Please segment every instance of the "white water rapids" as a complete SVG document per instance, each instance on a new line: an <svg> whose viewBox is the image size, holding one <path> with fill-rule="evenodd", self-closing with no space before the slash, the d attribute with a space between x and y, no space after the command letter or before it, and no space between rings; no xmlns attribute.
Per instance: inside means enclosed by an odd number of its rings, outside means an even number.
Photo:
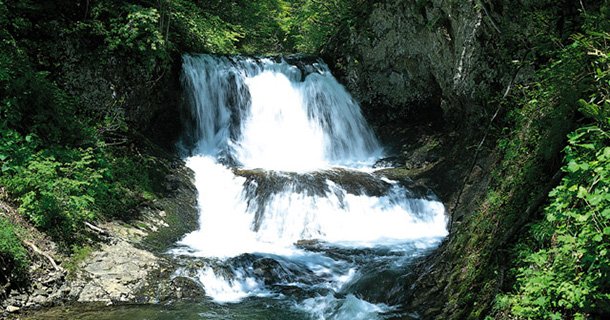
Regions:
<svg viewBox="0 0 610 320"><path fill-rule="evenodd" d="M312 319L381 319L394 308L381 303L366 302L366 289L375 274L399 273L412 258L437 245L447 233L444 206L429 195L416 195L401 184L373 173L372 164L383 155L383 150L361 114L358 104L334 78L323 62L293 64L280 60L202 55L184 55L183 60L183 83L189 106L183 117L188 130L182 143L189 167L195 172L196 187L199 193L200 225L198 230L185 236L173 253L199 261L196 268L184 268L181 274L196 279L204 288L207 296L219 303L237 303L258 298L284 300L298 313Z"/></svg>

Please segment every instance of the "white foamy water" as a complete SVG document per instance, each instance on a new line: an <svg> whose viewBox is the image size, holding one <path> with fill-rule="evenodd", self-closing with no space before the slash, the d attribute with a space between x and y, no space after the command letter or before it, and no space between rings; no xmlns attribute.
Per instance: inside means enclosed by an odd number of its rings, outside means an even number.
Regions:
<svg viewBox="0 0 610 320"><path fill-rule="evenodd" d="M240 270L236 271L231 280L228 280L217 274L214 271L211 267L206 267L198 272L198 279L205 285L206 294L214 298L214 300L221 303L238 302L249 296L266 296L269 294L263 289L264 285L254 277L250 277L246 275Z"/></svg>
<svg viewBox="0 0 610 320"><path fill-rule="evenodd" d="M260 206L249 202L244 188L245 178L234 175L232 171L212 158L203 156L194 156L189 158L187 164L196 174L196 185L199 192L200 220L200 230L187 235L180 243L195 249L197 255L221 258L231 257L244 253L254 253L261 252L287 255L294 249L294 243L300 240L314 239L346 245L365 246L426 238L446 236L444 208L440 202L426 199L406 199L400 187L394 185L386 195L380 197L350 194L332 181L326 181L329 192L319 196L295 192L295 186L289 185L266 200L258 230L253 229L254 218ZM422 211L429 215L420 218Z"/></svg>
<svg viewBox="0 0 610 320"><path fill-rule="evenodd" d="M182 146L189 156L186 163L195 173L196 186L199 192L200 226L198 230L185 236L175 253L203 259L205 264L195 276L211 299L221 303L238 302L248 297L274 296L294 301L296 310L304 311L316 319L372 319L393 308L380 304L369 303L344 290L357 286L360 276L367 272L381 272L381 268L400 268L420 252L435 246L447 233L444 206L432 197L415 197L398 183L371 175L370 165L384 153L362 116L358 105L349 94L332 76L326 65L320 61L298 66L266 59L216 57L207 55L187 56L183 58L183 81L190 107L184 116L187 130Z"/></svg>
<svg viewBox="0 0 610 320"><path fill-rule="evenodd" d="M313 316L313 319L326 320L342 320L346 319L355 320L372 320L383 319L378 315L384 312L391 311L392 308L384 304L373 304L358 298L350 294L344 299L338 299L329 293L329 295L306 299L296 307L305 311Z"/></svg>
<svg viewBox="0 0 610 320"><path fill-rule="evenodd" d="M242 135L235 145L237 159L246 167L253 168L265 168L277 170L309 170L326 166L325 150L319 147L327 144L327 138L318 124L307 116L307 109L303 107L304 98L298 85L294 85L284 74L270 71L266 71L245 80L251 93L251 107L241 127ZM297 108L285 108L286 105L301 106Z"/></svg>
<svg viewBox="0 0 610 320"><path fill-rule="evenodd" d="M242 58L229 58L202 55L198 56L184 56L183 79L192 107L189 112L192 127L187 136L192 144L191 148L194 155L227 156L240 165L251 168L292 171L311 171L325 167L361 163L371 163L381 156L383 151L361 114L359 107L346 90L332 76L326 65L320 62L306 67L311 73L284 62L277 63L267 59L257 60Z"/></svg>

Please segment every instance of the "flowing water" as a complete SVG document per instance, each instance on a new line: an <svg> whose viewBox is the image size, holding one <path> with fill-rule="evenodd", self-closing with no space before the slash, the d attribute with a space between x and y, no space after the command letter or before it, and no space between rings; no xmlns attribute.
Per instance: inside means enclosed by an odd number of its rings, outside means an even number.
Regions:
<svg viewBox="0 0 610 320"><path fill-rule="evenodd" d="M199 229L187 235L168 252L179 267L173 276L189 278L204 289L206 296L203 300L162 305L101 307L91 306L60 307L33 316L29 319L210 319L279 320L330 319L339 320L417 318L417 314L402 314L399 305L388 305L388 296L394 294L414 258L425 254L437 246L447 233L444 207L430 192L410 189L405 181L392 181L375 172L372 166L383 154L383 150L362 116L358 104L336 80L322 61L309 62L200 55L185 55L183 59L183 82L187 104L183 115L185 134L180 144L188 165L194 171L200 214Z"/></svg>
<svg viewBox="0 0 610 320"><path fill-rule="evenodd" d="M361 114L358 104L336 80L322 61L289 63L283 60L186 54L183 58L183 83L188 105L183 116L186 128L182 146L189 167L193 169L199 194L200 225L198 230L185 236L171 252L178 258L190 261L175 274L195 279L204 289L208 298L203 303L227 311L232 315L214 317L200 312L201 318L255 318L262 312L265 319L381 319L396 316L396 306L383 304L383 288L391 287L413 258L436 246L447 233L444 207L433 195L413 192L400 183L379 176L373 172L372 164L383 155L383 150Z"/></svg>

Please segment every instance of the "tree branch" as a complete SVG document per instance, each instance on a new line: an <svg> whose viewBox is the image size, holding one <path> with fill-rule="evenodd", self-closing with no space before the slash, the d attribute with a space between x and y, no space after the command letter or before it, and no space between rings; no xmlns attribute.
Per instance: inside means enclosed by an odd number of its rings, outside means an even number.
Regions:
<svg viewBox="0 0 610 320"><path fill-rule="evenodd" d="M25 240L21 241L30 248L36 253L40 255L45 257L51 264L56 271L64 271L62 270L64 269L57 265L57 264L53 258L48 254L39 249L39 248L32 243Z"/></svg>
<svg viewBox="0 0 610 320"><path fill-rule="evenodd" d="M106 231L90 223L86 222L84 222L85 226L86 226L97 233L101 234L105 236L109 236L109 233Z"/></svg>

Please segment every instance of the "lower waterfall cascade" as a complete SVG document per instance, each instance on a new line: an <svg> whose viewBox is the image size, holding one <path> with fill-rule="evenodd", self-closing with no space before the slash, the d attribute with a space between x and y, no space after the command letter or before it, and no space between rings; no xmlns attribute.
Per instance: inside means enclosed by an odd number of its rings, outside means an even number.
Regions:
<svg viewBox="0 0 610 320"><path fill-rule="evenodd" d="M194 171L200 212L199 229L184 236L170 253L186 261L175 275L189 277L202 286L208 298L218 304L232 305L246 303L264 308L274 305L286 310L295 319L384 319L399 316L399 306L387 305L375 290L377 283L397 282L412 261L437 246L447 234L447 220L443 204L431 193L411 190L402 182L390 180L374 172L373 164L384 155L384 151L362 115L358 104L332 74L323 61L308 62L271 58L232 57L205 55L184 55L182 80L187 104L183 116L185 131L180 147L190 168ZM290 317L283 313L278 319Z"/></svg>

